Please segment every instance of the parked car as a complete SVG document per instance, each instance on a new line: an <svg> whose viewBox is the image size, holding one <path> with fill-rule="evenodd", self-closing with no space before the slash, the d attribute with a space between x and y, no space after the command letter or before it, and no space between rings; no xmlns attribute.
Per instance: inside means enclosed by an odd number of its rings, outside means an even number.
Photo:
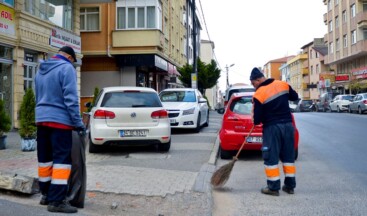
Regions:
<svg viewBox="0 0 367 216"><path fill-rule="evenodd" d="M234 85L226 89L226 92L224 98L224 108L226 107L232 95L232 94L240 92L254 92L257 90L251 85Z"/></svg>
<svg viewBox="0 0 367 216"><path fill-rule="evenodd" d="M356 94L351 103L350 103L348 108L350 113L355 112L359 112L357 113L361 114L367 111L367 93L362 93L360 94Z"/></svg>
<svg viewBox="0 0 367 216"><path fill-rule="evenodd" d="M222 122L222 126L219 132L220 146L220 157L223 159L228 159L232 158L234 154L238 151L251 129L253 125L252 116L252 102L253 92L249 92L245 93L235 93L230 100L227 108L224 114ZM262 144L262 126L256 126L248 139L246 144L244 145L243 150L261 150ZM298 154L298 147L299 133L297 128L295 127L295 157L297 160ZM292 113L293 123L296 127L293 115Z"/></svg>
<svg viewBox="0 0 367 216"><path fill-rule="evenodd" d="M330 111L330 107L329 104L333 97L333 94L331 93L322 93L320 96L320 97L316 104L316 112L323 112Z"/></svg>
<svg viewBox="0 0 367 216"><path fill-rule="evenodd" d="M209 108L206 99L202 95L199 90L191 88L172 88L161 91L159 95L165 109L168 111L168 115L170 120L171 128L193 129L197 132L199 132L202 126L207 127L209 124Z"/></svg>
<svg viewBox="0 0 367 216"><path fill-rule="evenodd" d="M91 109L90 116L90 135L89 152L94 153L99 152L104 145L129 145L133 146L146 145L157 145L160 151L169 151L171 142L171 131L168 113L163 106L157 93L154 89L143 87L107 87L102 89L96 100L95 106Z"/></svg>
<svg viewBox="0 0 367 216"><path fill-rule="evenodd" d="M311 107L313 103L313 101L308 99L300 99L297 105L296 111L301 112L307 112L312 111L311 108Z"/></svg>
<svg viewBox="0 0 367 216"><path fill-rule="evenodd" d="M298 102L296 101L289 101L289 107L291 112L296 112Z"/></svg>
<svg viewBox="0 0 367 216"><path fill-rule="evenodd" d="M331 112L335 111L340 112L344 111L348 111L349 107L349 105L352 101L354 97L354 95L350 94L342 94L334 97L332 101L330 102L329 107L329 108Z"/></svg>

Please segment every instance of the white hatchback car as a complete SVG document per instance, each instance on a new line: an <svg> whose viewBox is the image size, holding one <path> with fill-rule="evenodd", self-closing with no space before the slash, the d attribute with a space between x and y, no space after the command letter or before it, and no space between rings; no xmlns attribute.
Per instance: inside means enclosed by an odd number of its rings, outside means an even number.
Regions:
<svg viewBox="0 0 367 216"><path fill-rule="evenodd" d="M107 145L127 145L131 146L148 145L157 145L160 151L169 151L171 142L171 133L170 124L167 111L164 109L157 92L153 89L144 87L107 87L102 89L97 99L95 104L90 113L90 135L89 152L94 153L100 151L102 146Z"/></svg>
<svg viewBox="0 0 367 216"><path fill-rule="evenodd" d="M344 95L339 95L335 96L333 100L331 101L329 105L329 110L330 108L331 112L335 111L340 112L344 111L348 111L349 107L349 105L353 99L354 97L354 95L350 94L342 94Z"/></svg>
<svg viewBox="0 0 367 216"><path fill-rule="evenodd" d="M161 91L159 95L164 107L167 109L170 120L171 128L181 128L194 129L196 133L200 131L201 126L207 127L209 123L209 108L207 104L207 101L197 89L189 88L172 88Z"/></svg>

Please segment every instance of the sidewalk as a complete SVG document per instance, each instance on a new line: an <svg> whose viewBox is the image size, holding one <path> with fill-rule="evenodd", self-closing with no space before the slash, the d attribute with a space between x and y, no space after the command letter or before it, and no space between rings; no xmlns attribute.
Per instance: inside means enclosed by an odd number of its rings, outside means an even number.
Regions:
<svg viewBox="0 0 367 216"><path fill-rule="evenodd" d="M91 191L109 193L137 195L154 196L159 196L164 197L168 194L185 193L192 191L203 192L210 192L210 177L215 168L214 164L218 147L216 143L210 144L211 157L207 164L203 166L199 172L195 172L137 167L118 165L108 165L104 163L106 161L119 160L120 156L109 154L90 154L86 151L87 165L87 191ZM15 131L8 133L6 149L0 151L0 175L6 173L12 173L16 176L22 176L38 178L37 169L37 151L23 152L20 145L20 135ZM154 152L145 152L141 153L135 153L133 157L169 157L169 153L165 154L157 154Z"/></svg>

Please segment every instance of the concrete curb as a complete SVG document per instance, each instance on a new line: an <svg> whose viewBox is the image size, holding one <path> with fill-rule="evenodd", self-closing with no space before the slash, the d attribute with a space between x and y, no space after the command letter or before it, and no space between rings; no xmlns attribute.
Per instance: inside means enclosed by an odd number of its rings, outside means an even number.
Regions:
<svg viewBox="0 0 367 216"><path fill-rule="evenodd" d="M216 164L218 154L219 146L219 135L217 135L215 143L211 152L211 153L208 163L214 165Z"/></svg>

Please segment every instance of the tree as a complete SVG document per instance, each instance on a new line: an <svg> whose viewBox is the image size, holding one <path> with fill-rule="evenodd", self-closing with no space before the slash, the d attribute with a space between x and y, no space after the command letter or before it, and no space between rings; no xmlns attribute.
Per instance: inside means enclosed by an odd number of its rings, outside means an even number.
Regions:
<svg viewBox="0 0 367 216"><path fill-rule="evenodd" d="M197 86L198 84L198 89L204 96L205 94L205 90L211 88L216 85L218 80L220 77L220 73L221 71L217 66L216 62L212 59L210 64L203 63L200 58L198 58L197 65L198 75L197 79L198 81ZM191 87L191 74L193 70L193 69L192 65L186 64L182 67L177 69L180 72L181 76L179 76L179 80L183 83L185 87Z"/></svg>
<svg viewBox="0 0 367 216"><path fill-rule="evenodd" d="M35 122L35 109L36 105L35 96L33 91L32 88L28 88L23 98L20 109L20 126L19 133L22 138L35 138L37 129Z"/></svg>

